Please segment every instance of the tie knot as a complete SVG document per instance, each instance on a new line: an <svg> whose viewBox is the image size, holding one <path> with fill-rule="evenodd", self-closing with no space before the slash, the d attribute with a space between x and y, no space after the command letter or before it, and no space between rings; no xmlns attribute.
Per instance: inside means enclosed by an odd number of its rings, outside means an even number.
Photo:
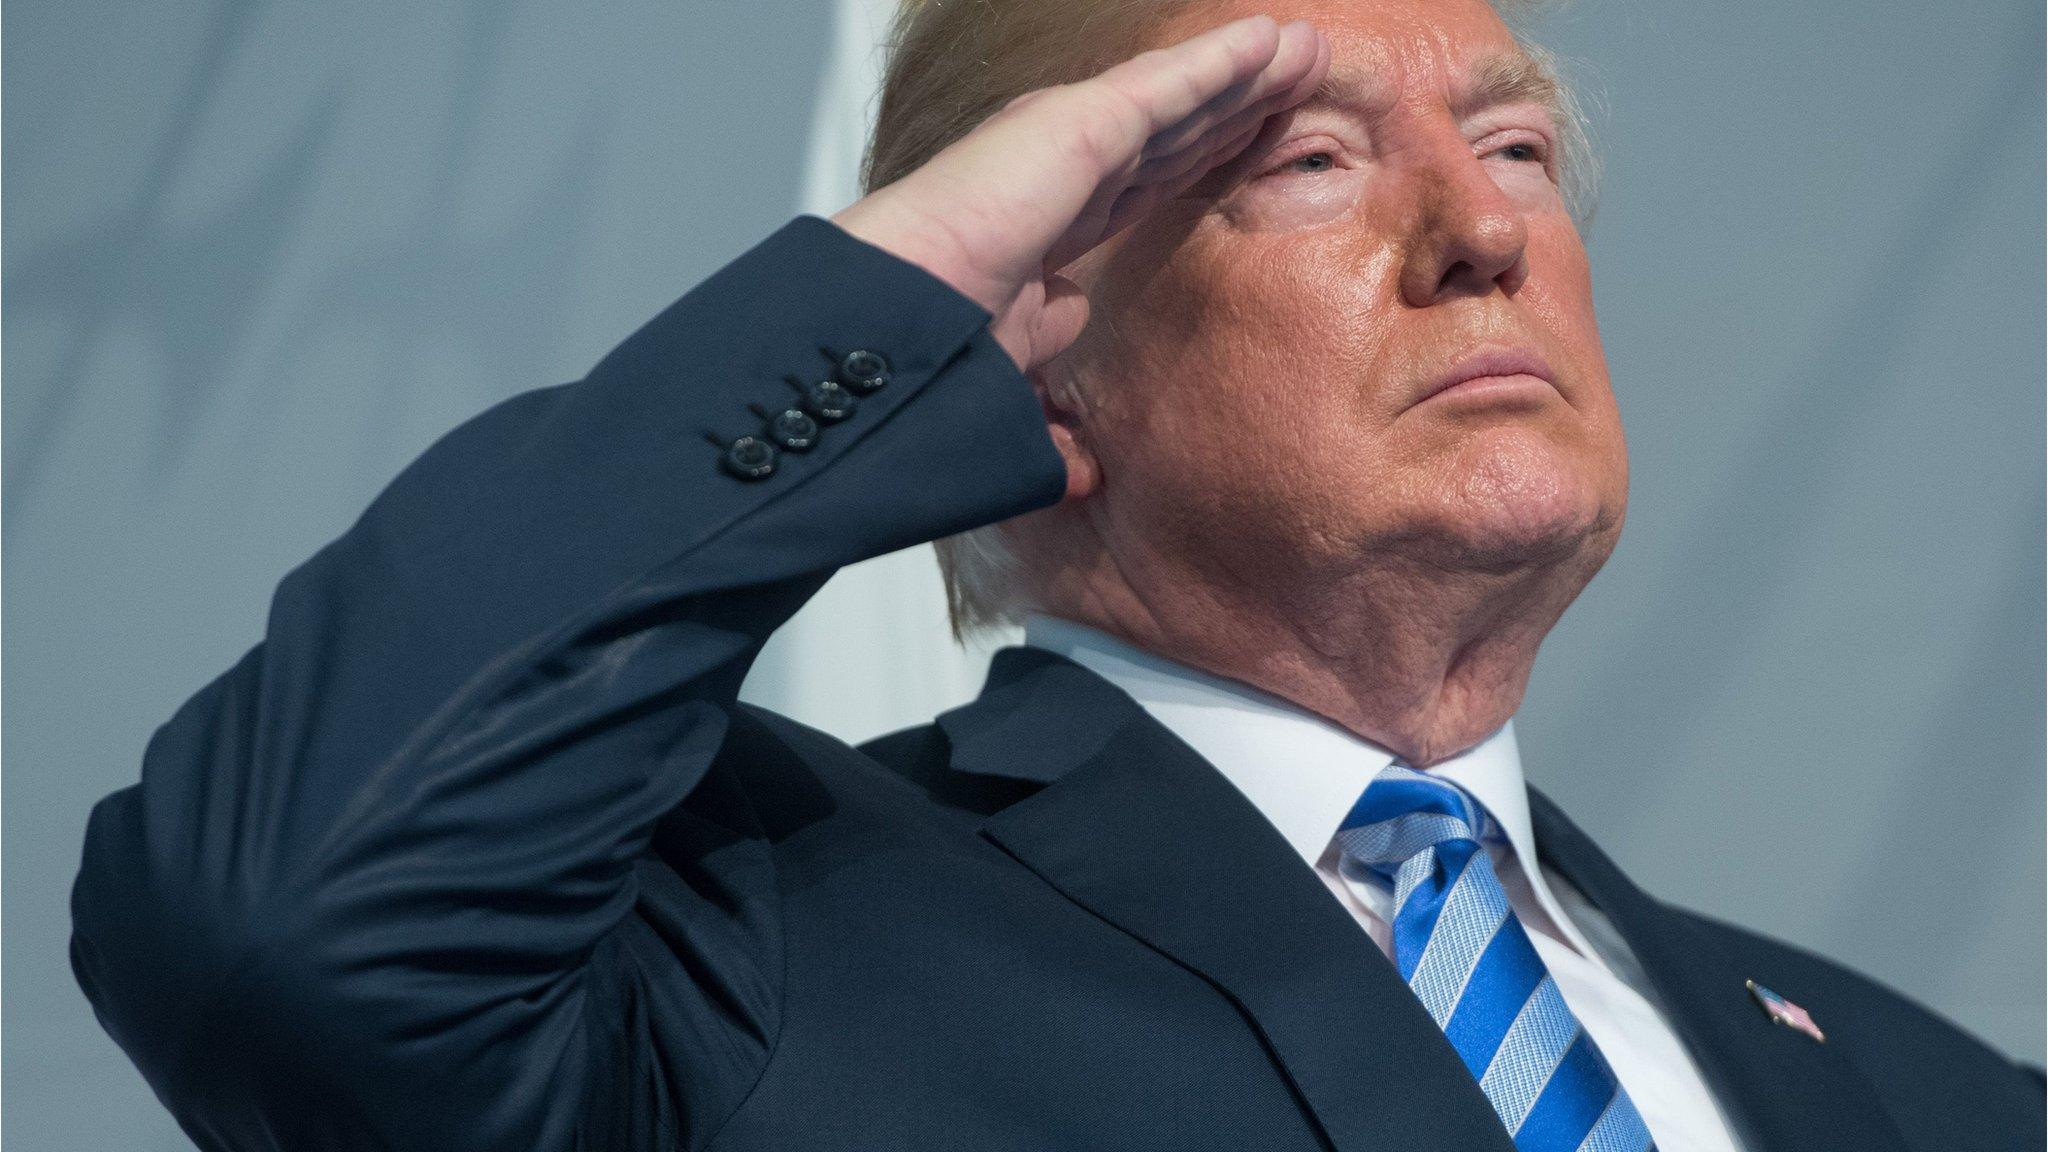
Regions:
<svg viewBox="0 0 2048 1152"><path fill-rule="evenodd" d="M1426 850L1456 844L1475 849L1487 832L1489 818L1483 806L1456 784L1395 762L1376 775L1339 827L1336 838L1345 856L1391 882L1402 865Z"/></svg>

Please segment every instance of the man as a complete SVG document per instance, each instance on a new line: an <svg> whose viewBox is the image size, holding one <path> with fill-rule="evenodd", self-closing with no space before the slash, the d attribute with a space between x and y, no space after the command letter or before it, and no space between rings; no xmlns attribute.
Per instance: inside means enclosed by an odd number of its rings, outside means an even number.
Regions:
<svg viewBox="0 0 2048 1152"><path fill-rule="evenodd" d="M1051 3L926 8L909 18L874 151L882 186L831 221L801 217L696 288L573 385L522 395L453 431L396 480L355 527L280 585L265 641L157 733L138 784L95 809L74 899L73 965L98 1012L193 1138L208 1148L670 1148L2003 1149L2041 1147L2041 1080L1898 996L1823 960L1657 903L1521 782L1509 724L1541 637L1614 546L1626 469L1563 178L1555 85L1478 0L1362 0L1294 6L1286 23L1201 5L1090 5L1077 32ZM752 655L839 564L1000 524L949 546L966 614L1030 614L1032 645L999 654L979 700L860 749L734 699ZM1067 39L1067 54L978 52L977 27L1015 47ZM932 53L978 65L951 88Z"/></svg>

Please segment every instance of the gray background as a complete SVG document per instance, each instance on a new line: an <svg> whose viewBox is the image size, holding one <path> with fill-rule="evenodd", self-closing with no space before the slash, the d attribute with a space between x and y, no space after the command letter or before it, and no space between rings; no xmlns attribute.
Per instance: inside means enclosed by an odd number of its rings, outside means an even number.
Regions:
<svg viewBox="0 0 2048 1152"><path fill-rule="evenodd" d="M799 210L832 211L850 196L878 0L589 4L192 3L14 0L4 33L5 649L5 1139L38 1152L187 1146L90 1013L67 971L67 897L89 804L133 779L149 731L256 639L274 582L350 521L378 487L443 429L511 392L576 377L629 329ZM2037 0L1945 5L1857 0L1730 5L1583 0L1544 32L1612 109L1598 121L1609 175L1591 242L1604 332L1632 443L1633 501L1623 547L1549 642L1518 724L1528 768L1652 891L1837 956L1925 1000L2019 1056L2043 1057L2043 11ZM986 652L948 652L927 549L842 573L808 612L777 638L747 693L854 739L923 718L970 692Z"/></svg>

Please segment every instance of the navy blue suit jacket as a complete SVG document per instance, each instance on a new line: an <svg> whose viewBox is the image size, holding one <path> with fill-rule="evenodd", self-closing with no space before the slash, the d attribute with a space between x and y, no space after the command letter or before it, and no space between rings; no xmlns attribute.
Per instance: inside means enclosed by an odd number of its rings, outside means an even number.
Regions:
<svg viewBox="0 0 2048 1152"><path fill-rule="evenodd" d="M1215 770L1105 680L1050 653L1005 649L977 701L860 748L735 699L760 645L839 566L1054 503L1065 478L1029 384L987 331L988 313L928 274L814 217L799 217L686 295L574 384L523 394L458 427L402 473L349 531L280 583L262 643L185 705L151 740L140 780L94 808L73 897L72 965L99 1017L193 1139L207 1149L1007 1149L1509 1151L1512 1144L1453 1051L1380 952L1273 829ZM1535 798L1539 851L1605 910L1635 950L1752 1151L1988 1152L2043 1147L2041 1079L1891 991L1810 954L1668 907L1631 884L1561 813ZM891 379L760 479L722 468L720 448L776 412L855 347L884 353ZM1830 1031L1825 1045L1767 1020L1744 988L1750 978L1804 1004Z"/></svg>

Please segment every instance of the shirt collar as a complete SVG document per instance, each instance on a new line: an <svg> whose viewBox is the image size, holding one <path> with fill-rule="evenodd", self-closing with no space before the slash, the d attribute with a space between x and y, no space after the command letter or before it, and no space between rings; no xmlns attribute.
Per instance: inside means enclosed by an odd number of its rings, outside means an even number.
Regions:
<svg viewBox="0 0 2048 1152"><path fill-rule="evenodd" d="M1155 654L1092 627L1040 612L1026 616L1024 643L1062 655L1110 681L1207 760L1258 809L1312 868L1316 865L1342 821L1370 781L1396 758L1394 753L1294 703L1254 687ZM1593 954L1557 904L1537 861L1525 779L1511 720L1475 746L1427 770L1466 789L1489 811L1523 869L1540 904L1583 954Z"/></svg>

